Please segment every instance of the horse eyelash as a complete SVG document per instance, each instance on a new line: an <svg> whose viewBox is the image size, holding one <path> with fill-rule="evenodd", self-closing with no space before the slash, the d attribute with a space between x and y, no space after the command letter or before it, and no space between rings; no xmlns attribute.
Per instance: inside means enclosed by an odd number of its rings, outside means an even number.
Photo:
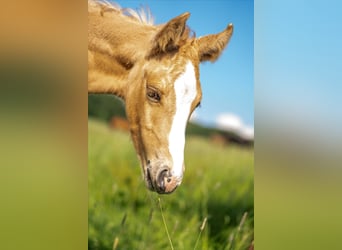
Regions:
<svg viewBox="0 0 342 250"><path fill-rule="evenodd" d="M146 93L149 99L154 102L160 102L161 98L161 94L156 89L149 87L147 89L147 93Z"/></svg>

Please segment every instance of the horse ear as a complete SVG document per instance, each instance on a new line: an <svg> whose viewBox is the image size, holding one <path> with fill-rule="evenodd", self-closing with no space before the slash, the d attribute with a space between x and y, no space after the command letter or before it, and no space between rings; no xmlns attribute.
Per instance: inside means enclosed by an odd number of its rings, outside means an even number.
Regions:
<svg viewBox="0 0 342 250"><path fill-rule="evenodd" d="M217 60L228 43L233 33L233 25L229 24L225 30L217 34L209 35L203 37L197 38L197 42L199 46L198 51L199 58L201 62L205 61L209 61L213 62Z"/></svg>
<svg viewBox="0 0 342 250"><path fill-rule="evenodd" d="M186 22L190 15L189 11L182 14L172 19L164 25L154 38L151 52L149 56L154 56L161 53L165 53L173 51L179 48L182 44L188 37L189 30L186 26Z"/></svg>

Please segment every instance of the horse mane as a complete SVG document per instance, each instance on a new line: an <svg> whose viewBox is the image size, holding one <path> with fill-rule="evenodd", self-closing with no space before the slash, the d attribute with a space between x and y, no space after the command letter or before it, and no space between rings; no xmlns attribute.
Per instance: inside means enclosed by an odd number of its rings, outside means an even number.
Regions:
<svg viewBox="0 0 342 250"><path fill-rule="evenodd" d="M150 10L146 5L145 9L144 7L139 7L141 8L136 10L129 8L123 8L118 4L113 2L109 2L105 0L88 0L88 12L91 13L99 13L102 17L105 13L109 12L108 13L114 12L132 20L135 22L146 25L154 25L154 18Z"/></svg>
<svg viewBox="0 0 342 250"><path fill-rule="evenodd" d="M149 59L155 57L161 58L165 55L171 55L175 52L188 41L192 41L196 36L194 32L186 25L182 27L181 25L177 24L175 20L173 22L170 26L180 29L178 33L173 32L169 32L167 24L154 25L154 19L149 8L147 7L135 10L130 8L122 8L119 4L102 0L88 0L88 13L94 15L101 17L106 17L107 19L114 18L118 16L122 18L122 22L129 22L141 26L132 29L132 33L136 32L135 36L142 35L145 31L145 35L153 30L157 33L153 41L149 41L151 44L151 50L146 53L145 58ZM132 51L131 49L128 51L121 50L121 58L131 58ZM190 14L189 13L184 15L183 19L186 20ZM139 29L139 34L135 31ZM127 59L124 64L127 69L126 64ZM128 69L132 67L130 63ZM135 39L139 41L144 39ZM124 60L120 60L121 63Z"/></svg>

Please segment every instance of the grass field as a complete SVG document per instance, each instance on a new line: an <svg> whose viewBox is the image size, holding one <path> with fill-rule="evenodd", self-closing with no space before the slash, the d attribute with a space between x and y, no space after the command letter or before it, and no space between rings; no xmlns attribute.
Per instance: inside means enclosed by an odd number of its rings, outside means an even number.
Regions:
<svg viewBox="0 0 342 250"><path fill-rule="evenodd" d="M204 138L194 137L188 137L186 141L185 158L186 170L182 184L172 195L158 195L147 190L142 180L140 166L128 134L123 132L110 130L105 123L89 119L88 126L88 162L89 208L88 212L89 230L88 249L156 249L248 249L254 239L254 156L253 149L245 149L234 146L223 147L212 144Z"/></svg>

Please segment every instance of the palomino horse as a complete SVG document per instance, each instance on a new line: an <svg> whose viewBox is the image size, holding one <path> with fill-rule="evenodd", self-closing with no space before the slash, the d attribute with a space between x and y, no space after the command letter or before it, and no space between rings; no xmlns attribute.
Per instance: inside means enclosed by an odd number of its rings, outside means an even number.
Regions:
<svg viewBox="0 0 342 250"><path fill-rule="evenodd" d="M171 193L181 183L185 167L184 162L185 131L187 122L191 114L201 101L202 94L199 76L199 63L206 61L214 62L220 55L232 36L233 25L229 24L225 30L220 33L197 38L191 35L190 29L186 26L186 22L191 14L187 12L174 18L165 24L155 25L149 22L146 12L137 12L130 9L122 9L106 2L94 1L88 1L88 93L108 93L116 95L124 100L132 138L137 153L141 163L144 179L148 188L159 193Z"/></svg>

